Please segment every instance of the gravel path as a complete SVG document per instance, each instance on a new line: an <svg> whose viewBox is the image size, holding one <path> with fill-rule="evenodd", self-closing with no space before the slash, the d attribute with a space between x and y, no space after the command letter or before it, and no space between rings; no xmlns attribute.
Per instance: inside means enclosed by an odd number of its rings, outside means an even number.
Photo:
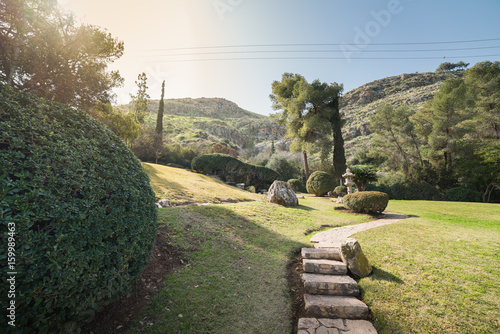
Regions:
<svg viewBox="0 0 500 334"><path fill-rule="evenodd" d="M340 227L327 230L316 234L311 238L311 242L314 243L316 248L325 248L340 247L343 241L350 237L352 235L358 232L377 227L395 223L401 220L408 218L408 216L397 214L389 213L385 213L383 217L380 219L360 224Z"/></svg>

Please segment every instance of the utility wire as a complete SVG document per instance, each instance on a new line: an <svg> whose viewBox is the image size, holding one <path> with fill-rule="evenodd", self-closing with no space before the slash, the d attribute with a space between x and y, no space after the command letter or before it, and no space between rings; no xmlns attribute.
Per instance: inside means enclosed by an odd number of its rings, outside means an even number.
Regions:
<svg viewBox="0 0 500 334"><path fill-rule="evenodd" d="M164 63L192 62L213 61L227 61L250 60L340 60L344 59L355 60L419 60L442 59L454 59L477 58L496 57L500 57L500 54L495 54L491 55L484 55L462 56L433 56L411 57L244 57L222 58L215 58L193 59L184 59L162 60L157 62Z"/></svg>
<svg viewBox="0 0 500 334"><path fill-rule="evenodd" d="M309 46L359 46L359 44L353 43L290 43L288 44L256 44L230 45L208 46L187 47L175 48L154 49L146 50L147 51L166 51L187 50L208 49L231 48L265 47L286 47ZM390 43L370 43L370 45L383 46L413 45L427 45L446 44L469 43L483 42L494 41L499 41L500 38L492 38L488 39L465 40L455 41L446 41L424 42L412 42Z"/></svg>
<svg viewBox="0 0 500 334"><path fill-rule="evenodd" d="M229 51L207 52L185 53L173 54L153 55L150 57L180 56L186 56L209 55L237 54L247 54L270 53L341 53L346 51L340 50L251 50L247 51ZM491 49L500 48L500 46L487 46L483 47L458 48L438 49L414 49L392 50L356 50L355 53L383 53L406 52L431 52L454 51L479 50L486 49Z"/></svg>

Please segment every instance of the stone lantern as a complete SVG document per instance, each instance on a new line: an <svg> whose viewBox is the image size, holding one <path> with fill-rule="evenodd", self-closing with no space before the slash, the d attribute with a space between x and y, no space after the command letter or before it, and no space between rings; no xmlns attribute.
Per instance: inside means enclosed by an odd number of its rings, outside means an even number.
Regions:
<svg viewBox="0 0 500 334"><path fill-rule="evenodd" d="M353 181L354 174L352 174L349 168L347 168L346 173L341 176L345 179L345 186L346 184L348 194L351 194L352 192L352 187L355 183Z"/></svg>

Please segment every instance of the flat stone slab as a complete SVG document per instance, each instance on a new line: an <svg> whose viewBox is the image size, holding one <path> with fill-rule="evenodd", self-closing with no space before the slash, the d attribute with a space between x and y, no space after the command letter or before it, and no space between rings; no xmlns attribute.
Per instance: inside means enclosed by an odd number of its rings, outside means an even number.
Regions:
<svg viewBox="0 0 500 334"><path fill-rule="evenodd" d="M311 294L327 295L346 296L360 296L359 288L357 282L349 276L345 275L332 275L310 274L302 274L302 279L304 283L306 293Z"/></svg>
<svg viewBox="0 0 500 334"><path fill-rule="evenodd" d="M378 334L373 324L366 320L333 319L315 318L300 318L298 324L298 334Z"/></svg>
<svg viewBox="0 0 500 334"><path fill-rule="evenodd" d="M309 248L302 248L302 257L305 259L321 259L336 260L341 261L340 251L338 248L332 249Z"/></svg>
<svg viewBox="0 0 500 334"><path fill-rule="evenodd" d="M359 319L367 319L369 314L368 306L355 297L349 296L339 296L321 295L305 294L304 296L306 313L309 317L320 318L330 318L334 319L337 318L358 320Z"/></svg>
<svg viewBox="0 0 500 334"><path fill-rule="evenodd" d="M347 267L344 263L340 261L319 259L303 259L303 268L306 273L322 274L327 275L347 275Z"/></svg>

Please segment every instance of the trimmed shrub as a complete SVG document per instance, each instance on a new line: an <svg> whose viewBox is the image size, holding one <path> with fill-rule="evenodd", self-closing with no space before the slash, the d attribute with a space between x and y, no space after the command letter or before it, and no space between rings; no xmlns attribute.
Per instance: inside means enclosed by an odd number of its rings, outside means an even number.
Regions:
<svg viewBox="0 0 500 334"><path fill-rule="evenodd" d="M362 192L358 192L347 195L343 197L343 203L346 208L354 212L361 213L380 213L384 211L388 204L389 199L389 195L385 193L381 192L373 191L366 191Z"/></svg>
<svg viewBox="0 0 500 334"><path fill-rule="evenodd" d="M8 86L0 84L0 200L1 232L5 242L0 251L0 260L6 265L8 256L7 235L15 246L15 266L9 269L16 272L16 328L19 333L54 333L76 329L80 321L87 319L106 303L126 293L142 272L150 257L157 230L157 212L154 193L140 162L118 137L105 126L84 113L63 105L49 102L14 90ZM1 306L5 310L8 302L5 294Z"/></svg>
<svg viewBox="0 0 500 334"><path fill-rule="evenodd" d="M317 171L312 173L307 181L306 186L307 192L316 196L323 196L325 195L334 188L335 184L333 177L331 174L321 171Z"/></svg>
<svg viewBox="0 0 500 334"><path fill-rule="evenodd" d="M347 187L345 186L337 186L334 190L334 191L337 195L338 196L345 196L347 193Z"/></svg>
<svg viewBox="0 0 500 334"><path fill-rule="evenodd" d="M296 192L305 192L306 190L304 186L300 180L296 179L291 179L287 181L289 187Z"/></svg>
<svg viewBox="0 0 500 334"><path fill-rule="evenodd" d="M237 183L244 183L247 185L254 185L257 189L268 188L276 180L281 180L282 178L280 174L273 170L266 167L249 164L231 156L223 154L205 154L194 158L191 166L193 170L209 175L216 175L225 181Z"/></svg>
<svg viewBox="0 0 500 334"><path fill-rule="evenodd" d="M457 187L446 190L446 198L448 201L467 202L480 202L482 197L481 193L473 190L469 188L461 187Z"/></svg>

